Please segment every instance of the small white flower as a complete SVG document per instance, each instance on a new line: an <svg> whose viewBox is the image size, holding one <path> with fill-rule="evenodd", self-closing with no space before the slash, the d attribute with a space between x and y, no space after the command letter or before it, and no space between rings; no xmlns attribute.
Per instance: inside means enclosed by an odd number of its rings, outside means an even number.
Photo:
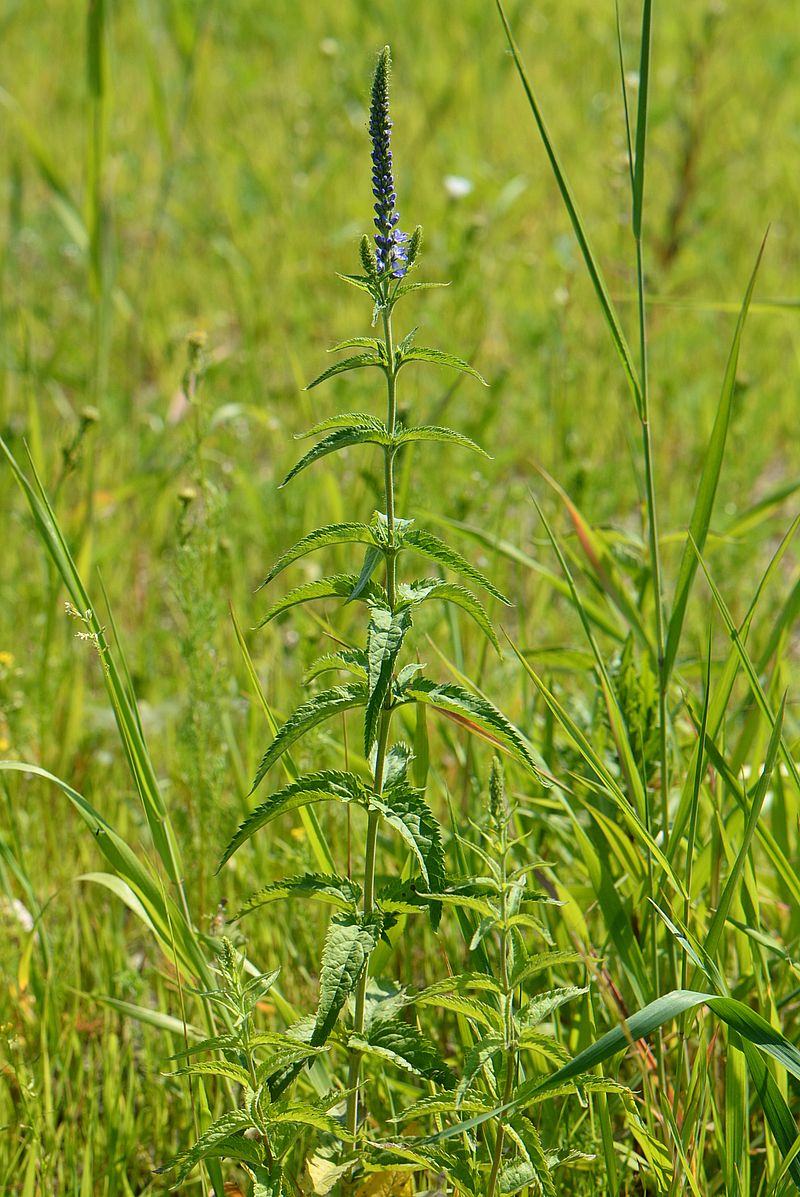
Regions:
<svg viewBox="0 0 800 1197"><path fill-rule="evenodd" d="M472 192L474 185L471 180L461 176L453 175L446 175L443 180L444 187L449 197L455 199L464 198Z"/></svg>

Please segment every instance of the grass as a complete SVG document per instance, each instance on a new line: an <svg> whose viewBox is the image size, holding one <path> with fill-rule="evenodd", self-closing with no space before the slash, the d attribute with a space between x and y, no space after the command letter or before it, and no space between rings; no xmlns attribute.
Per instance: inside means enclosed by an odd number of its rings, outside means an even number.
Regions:
<svg viewBox="0 0 800 1197"><path fill-rule="evenodd" d="M333 276L351 268L370 197L352 181L365 152L366 79L375 48L391 40L397 65L395 140L403 212L426 226L426 276L454 280L419 309L427 343L462 347L492 384L486 393L431 371L404 374L404 400L425 422L453 422L494 454L466 470L448 449L426 476L422 448L397 472L398 509L446 520L516 606L498 618L517 650L495 662L464 619L429 617L427 659L498 698L564 785L533 803L525 842L564 904L547 922L558 947L581 952L592 987L582 1006L553 1016L553 1030L572 1055L671 988L715 989L797 1038L796 951L798 931L796 646L797 550L786 534L796 510L794 369L797 361L798 180L792 166L800 113L794 78L800 46L785 4L655 8L643 214L646 373L642 368L635 251L613 6L507 5L508 18L630 351L640 397L634 402L492 5L470 0L453 15L411 2L397 15L350 5L137 6L92 5L88 30L62 7L16 3L2 18L7 65L0 97L8 113L2 270L2 434L29 479L38 472L75 560L58 568L41 549L10 468L0 471L5 528L0 585L0 756L34 763L68 783L73 794L19 770L1 773L0 865L3 1058L0 1087L0 1182L8 1193L144 1194L167 1188L151 1169L187 1145L207 1099L168 1076L186 1015L200 1035L212 1013L185 993L180 978L201 974L221 912L266 881L313 867L328 850L344 872L351 844L332 822L283 821L216 878L211 866L239 819L271 726L296 706L305 667L327 641L329 606L250 636L266 605L253 591L276 556L309 528L373 509L383 481L358 452L281 492L275 488L295 459L288 435L344 407L368 409L372 392L358 374L309 396L300 390L329 342L351 334L363 313ZM583 1113L556 1103L542 1132L592 1149L598 1160L558 1171L560 1192L790 1192L761 1105L796 1107L795 1080L736 1051L743 1030L689 1010L641 1047L601 1065L635 1090L634 1107L599 1093ZM247 952L261 967L284 966L272 1021L313 1005L322 916L304 916L286 937L278 920L247 920ZM430 723L432 801L460 830L484 808L490 754L453 728ZM398 945L392 967L413 985L442 975L434 945L459 971L470 956L452 919L436 940ZM207 332L209 360L196 423L181 399L188 333ZM621 27L634 146L642 91L629 74L639 62L640 6L622 4ZM658 634L651 575L657 547L665 600L667 748L659 740ZM737 318L767 224L771 225L736 364L731 355ZM442 1045L458 1060L470 1030L450 1015L441 1020ZM641 386L648 380L652 475L642 465ZM321 734L314 759L341 765L342 736ZM464 873L478 869L471 847L451 836L447 855ZM707 451L716 417L730 406L724 455ZM660 536L648 544L648 476L653 479ZM678 636L676 586L694 574ZM532 798L521 773L509 782L524 809ZM410 1100L381 1080L380 1106ZM446 176L469 178L473 189L458 199ZM114 875L147 895L145 914ZM336 569L352 567L345 548L328 550ZM207 1105L217 1111L226 1094L208 1082ZM354 725L345 750L357 762L360 742ZM252 657L241 653L228 599ZM666 754L672 790L658 789Z"/></svg>

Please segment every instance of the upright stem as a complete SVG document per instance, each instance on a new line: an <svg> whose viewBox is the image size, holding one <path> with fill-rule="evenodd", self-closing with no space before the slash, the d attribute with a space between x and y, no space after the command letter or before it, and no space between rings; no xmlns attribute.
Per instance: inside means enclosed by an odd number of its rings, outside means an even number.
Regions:
<svg viewBox="0 0 800 1197"><path fill-rule="evenodd" d="M385 501L386 508L388 551L386 557L386 591L390 611L394 611L396 599L396 560L393 546L395 522L394 499L394 450L388 445L384 450ZM379 817L376 811L369 812L365 852L363 911L365 919L373 913L375 902L375 875L377 838ZM396 377L391 316L384 310L383 323L387 360L387 428L390 434L394 434L396 423ZM382 791L392 712L391 685L386 698L378 735L375 766L373 778L373 792L379 796ZM352 1139L356 1139L359 1116L359 1088L361 1055L355 1050L350 1057L348 1080L347 1132ZM361 1035L364 1029L368 969L365 965L356 989L353 1033Z"/></svg>
<svg viewBox="0 0 800 1197"><path fill-rule="evenodd" d="M507 927L507 830L504 824L502 832L502 858L501 905L503 928L501 943L501 971L504 994L504 1028L506 1063L506 1073L501 1105L506 1106L511 1099L516 1069L517 1048L514 1040L513 1011L513 989L511 985L508 967L509 941L509 931ZM506 1114L500 1114L490 1173L485 1197L494 1197L504 1147Z"/></svg>

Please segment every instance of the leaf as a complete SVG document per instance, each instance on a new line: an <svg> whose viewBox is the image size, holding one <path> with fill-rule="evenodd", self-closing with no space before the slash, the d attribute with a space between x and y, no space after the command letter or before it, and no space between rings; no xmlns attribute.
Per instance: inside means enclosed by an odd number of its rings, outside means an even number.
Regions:
<svg viewBox="0 0 800 1197"><path fill-rule="evenodd" d="M472 693L454 683L437 683L425 678L414 678L405 691L406 698L426 704L455 717L470 730L482 736L490 742L509 751L514 757L534 774L542 785L549 786L550 782L543 776L526 742L516 727L488 700Z"/></svg>
<svg viewBox="0 0 800 1197"><path fill-rule="evenodd" d="M326 598L340 598L346 601L351 601L354 595L354 589L360 580L353 574L343 574L315 580L301 585L289 591L285 596L270 607L260 621L257 627L262 627L295 605ZM361 587L360 593L364 596L364 601L378 604L385 603L385 592L378 584L367 581Z"/></svg>
<svg viewBox="0 0 800 1197"><path fill-rule="evenodd" d="M329 770L301 776L273 794L251 812L240 826L223 853L217 872L223 867L234 853L261 828L277 817L291 810L322 801L357 802L366 800L366 792L362 783L353 773Z"/></svg>
<svg viewBox="0 0 800 1197"><path fill-rule="evenodd" d="M366 352L340 360L324 371L304 388L307 391L336 375L345 372L372 366L376 366L382 369L386 368L385 357L373 352Z"/></svg>
<svg viewBox="0 0 800 1197"><path fill-rule="evenodd" d="M411 612L407 607L394 612L385 608L374 607L371 613L367 636L367 682L368 698L366 706L364 724L364 754L368 756L377 737L379 724L386 699L390 690L395 663L405 636L412 623Z"/></svg>
<svg viewBox="0 0 800 1197"><path fill-rule="evenodd" d="M314 661L304 674L304 686L308 684L326 672L337 671L345 671L365 682L367 677L366 662L366 655L363 650L351 649L343 649L339 652L326 654Z"/></svg>
<svg viewBox="0 0 800 1197"><path fill-rule="evenodd" d="M279 1101L269 1106L265 1113L268 1125L276 1125L286 1123L309 1126L326 1133L340 1136L342 1132L336 1120L329 1114L309 1102Z"/></svg>
<svg viewBox="0 0 800 1197"><path fill-rule="evenodd" d="M193 1167L237 1132L251 1126L251 1121L245 1110L237 1109L226 1113L214 1121L191 1148L178 1154L167 1164L155 1170L158 1174L177 1168L177 1174L174 1182L176 1187L181 1185Z"/></svg>
<svg viewBox="0 0 800 1197"><path fill-rule="evenodd" d="M370 806L378 812L384 820L398 832L416 857L427 885L432 892L439 892L444 888L446 881L444 854L439 824L420 793L414 790L402 779L386 787L381 795L370 797Z"/></svg>
<svg viewBox="0 0 800 1197"><path fill-rule="evenodd" d="M704 548L712 514L723 461L734 396L739 355L744 328L766 242L766 237L760 249L742 302L727 363L720 397L713 427L707 448L680 566L668 629L664 666L664 677L668 679L676 657L690 592L698 566L698 557L693 545L701 552Z"/></svg>
<svg viewBox="0 0 800 1197"><path fill-rule="evenodd" d="M447 993L428 994L424 991L410 999L413 1004L421 1006L433 1006L459 1014L480 1024L490 1031L503 1032L503 1019L500 1011L477 998L455 991Z"/></svg>
<svg viewBox="0 0 800 1197"><path fill-rule="evenodd" d="M465 1062L463 1074L458 1086L456 1096L458 1105L467 1093L471 1085L486 1063L496 1054L505 1050L506 1045L504 1039L501 1035L493 1034L487 1036L475 1043L469 1052Z"/></svg>
<svg viewBox="0 0 800 1197"><path fill-rule="evenodd" d="M305 432L296 435L294 439L307 439L332 429L343 428L361 428L366 430L371 429L377 432L385 431L385 424L377 417L370 413L346 412L340 412L317 423Z"/></svg>
<svg viewBox="0 0 800 1197"><path fill-rule="evenodd" d="M365 1036L352 1035L349 1041L350 1048L388 1061L407 1071L436 1083L444 1088L451 1089L455 1087L455 1078L450 1068L446 1066L433 1042L423 1035L415 1025L397 1017L373 1021Z"/></svg>
<svg viewBox="0 0 800 1197"><path fill-rule="evenodd" d="M523 1029L533 1028L543 1021L562 1005L590 991L588 987L569 986L554 989L542 993L533 998L517 1012L516 1018L518 1026Z"/></svg>
<svg viewBox="0 0 800 1197"><path fill-rule="evenodd" d="M373 915L362 921L357 915L337 914L332 918L323 949L319 986L319 1003L311 1039L312 1045L318 1046L327 1040L349 995L355 990L359 977L378 941L381 929L381 916Z"/></svg>
<svg viewBox="0 0 800 1197"><path fill-rule="evenodd" d="M403 296L412 292L424 289L443 288L451 286L449 282L438 282L414 281L401 283L396 289L394 293L395 300Z"/></svg>
<svg viewBox="0 0 800 1197"><path fill-rule="evenodd" d="M336 271L338 277L342 280L359 289L366 292L374 298L374 288L375 284L371 278L367 276L342 274Z"/></svg>
<svg viewBox="0 0 800 1197"><path fill-rule="evenodd" d="M280 486L285 487L292 479L314 462L332 453L350 446L370 443L387 446L391 444L391 438L385 426L381 424L376 428L368 428L350 425L337 428L306 453L287 475Z"/></svg>
<svg viewBox="0 0 800 1197"><path fill-rule="evenodd" d="M512 988L518 988L532 976L542 971L563 965L578 962L582 959L577 953L570 951L552 951L532 956L520 961L518 965L511 972L510 983Z"/></svg>
<svg viewBox="0 0 800 1197"><path fill-rule="evenodd" d="M446 427L431 425L422 425L413 428L403 429L395 433L395 444L400 445L413 442L439 442L456 444L478 453L491 461L490 455L472 439L464 435Z"/></svg>
<svg viewBox="0 0 800 1197"><path fill-rule="evenodd" d="M364 348L372 350L385 359L385 344L381 339L358 336L344 340L327 350L328 354L349 348Z"/></svg>
<svg viewBox="0 0 800 1197"><path fill-rule="evenodd" d="M353 910L360 897L360 887L346 878L334 875L307 873L301 876L291 877L269 884L250 896L231 921L236 921L255 910L274 901L297 897L309 898L333 905L342 910Z"/></svg>
<svg viewBox="0 0 800 1197"><path fill-rule="evenodd" d="M407 363L413 361L420 361L429 362L451 368L474 377L485 386L489 385L480 373L464 360L447 352L425 347L414 347L402 354L396 352L396 369L398 370Z"/></svg>
<svg viewBox="0 0 800 1197"><path fill-rule="evenodd" d="M176 1071L173 1075L195 1075L224 1077L241 1085L246 1088L251 1086L251 1078L245 1069L241 1066L226 1060L212 1060L214 1061L194 1062Z"/></svg>
<svg viewBox="0 0 800 1197"><path fill-rule="evenodd" d="M371 546L375 544L375 536L369 525L362 523L336 523L319 528L305 536L279 557L258 589L268 584L286 567L311 552L328 545L348 543L363 543Z"/></svg>
<svg viewBox="0 0 800 1197"><path fill-rule="evenodd" d="M415 606L432 599L450 602L460 607L469 614L482 630L499 654L501 650L496 634L483 606L469 590L457 584L434 578L421 580L408 584L401 584L398 588L398 597L400 601L407 602Z"/></svg>
<svg viewBox="0 0 800 1197"><path fill-rule="evenodd" d="M314 727L336 714L365 704L367 697L366 687L360 683L351 683L321 692L302 704L279 729L275 737L263 756L250 792L255 790L269 769L293 743Z"/></svg>
<svg viewBox="0 0 800 1197"><path fill-rule="evenodd" d="M511 605L510 600L503 595L484 574L473 566L459 553L433 534L423 530L411 528L404 533L400 543L402 548L409 548L457 573L467 577L482 587L505 605Z"/></svg>

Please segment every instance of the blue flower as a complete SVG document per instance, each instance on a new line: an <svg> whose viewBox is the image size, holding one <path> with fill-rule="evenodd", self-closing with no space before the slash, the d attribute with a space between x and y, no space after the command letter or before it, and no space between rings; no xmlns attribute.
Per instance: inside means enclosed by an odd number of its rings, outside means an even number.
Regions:
<svg viewBox="0 0 800 1197"><path fill-rule="evenodd" d="M372 86L369 127L372 144L372 175L376 229L375 240L378 275L390 274L400 279L406 272L408 235L398 228L400 217L396 209L396 193L393 179L390 134L392 123L389 116L389 78L391 59L388 45L379 55Z"/></svg>

